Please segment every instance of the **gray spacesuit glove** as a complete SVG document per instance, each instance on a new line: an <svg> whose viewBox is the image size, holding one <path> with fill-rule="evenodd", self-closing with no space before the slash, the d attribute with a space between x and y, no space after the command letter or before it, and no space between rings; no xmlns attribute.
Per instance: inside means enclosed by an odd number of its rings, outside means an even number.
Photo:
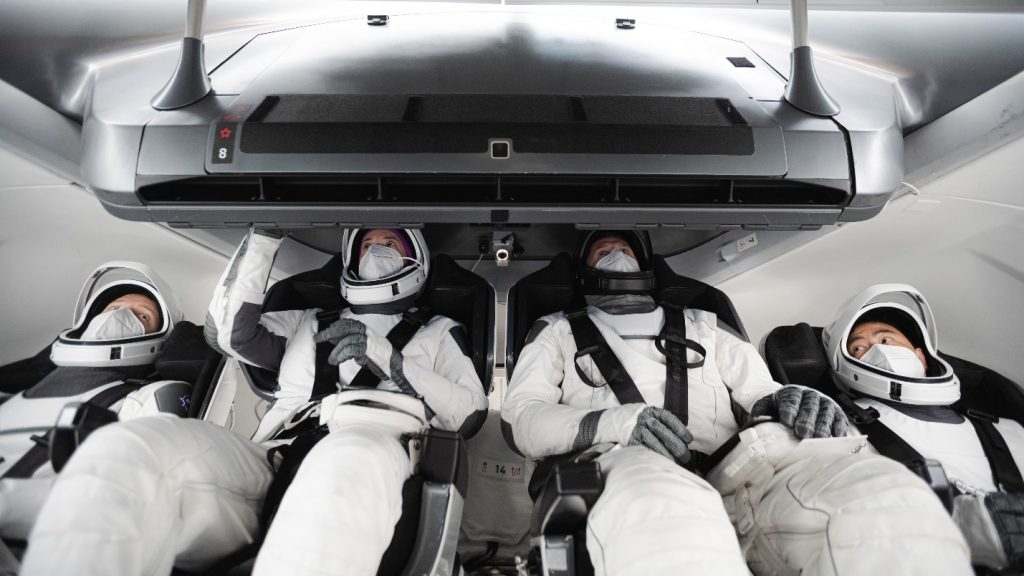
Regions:
<svg viewBox="0 0 1024 576"><path fill-rule="evenodd" d="M691 457L688 444L693 441L693 436L683 423L672 413L662 408L648 406L639 413L636 424L626 445L642 445L682 465L688 463Z"/></svg>
<svg viewBox="0 0 1024 576"><path fill-rule="evenodd" d="M985 498L985 505L991 517L993 523L998 533L1000 542L1006 557L1006 565L1000 568L1009 568L1015 573L1020 573L1024 568L1024 496L1018 494L1000 493L990 493Z"/></svg>
<svg viewBox="0 0 1024 576"><path fill-rule="evenodd" d="M1002 572L1018 574L1024 570L1024 495L994 492L990 493L968 494L957 496L954 501L952 517L970 546L972 564L989 568Z"/></svg>
<svg viewBox="0 0 1024 576"><path fill-rule="evenodd" d="M773 417L777 416L781 423L793 429L796 436L801 439L808 438L822 438L843 436L847 433L849 422L842 408L832 399L812 389L795 385L786 385L774 393L757 400L751 409L750 418L767 415Z"/></svg>
<svg viewBox="0 0 1024 576"><path fill-rule="evenodd" d="M329 342L336 345L327 359L331 365L338 365L350 359L369 370L381 380L392 380L392 367L397 362L400 367L403 358L401 352L394 350L389 341L372 330L368 329L362 322L349 318L341 318L315 335L314 340L318 343Z"/></svg>

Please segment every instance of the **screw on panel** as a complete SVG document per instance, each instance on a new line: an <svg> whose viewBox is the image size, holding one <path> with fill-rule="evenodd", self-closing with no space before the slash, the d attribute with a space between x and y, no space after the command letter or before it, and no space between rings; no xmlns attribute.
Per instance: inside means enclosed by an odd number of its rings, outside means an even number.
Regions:
<svg viewBox="0 0 1024 576"><path fill-rule="evenodd" d="M617 18L616 21L616 27L619 29L635 29L635 19Z"/></svg>
<svg viewBox="0 0 1024 576"><path fill-rule="evenodd" d="M389 19L389 15L367 15L367 24L371 26L383 26L388 24Z"/></svg>

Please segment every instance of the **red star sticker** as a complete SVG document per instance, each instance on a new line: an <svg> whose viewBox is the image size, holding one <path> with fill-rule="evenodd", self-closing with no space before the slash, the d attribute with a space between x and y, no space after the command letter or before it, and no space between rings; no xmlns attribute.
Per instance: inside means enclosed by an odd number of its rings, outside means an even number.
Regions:
<svg viewBox="0 0 1024 576"><path fill-rule="evenodd" d="M232 130L228 128L223 128L219 133L220 138L225 139L229 138L232 134Z"/></svg>

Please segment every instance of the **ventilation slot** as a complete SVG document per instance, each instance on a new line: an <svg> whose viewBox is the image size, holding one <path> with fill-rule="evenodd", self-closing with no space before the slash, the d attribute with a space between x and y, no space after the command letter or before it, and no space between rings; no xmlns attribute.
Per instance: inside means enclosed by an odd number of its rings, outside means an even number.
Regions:
<svg viewBox="0 0 1024 576"><path fill-rule="evenodd" d="M441 205L522 206L598 206L602 205L695 206L813 206L832 207L844 205L849 197L845 191L820 185L780 180L740 180L708 178L547 176L516 177L445 175L417 176L384 176L370 175L336 176L208 177L161 183L140 188L138 195L145 203L206 206L226 204L381 205L437 206Z"/></svg>

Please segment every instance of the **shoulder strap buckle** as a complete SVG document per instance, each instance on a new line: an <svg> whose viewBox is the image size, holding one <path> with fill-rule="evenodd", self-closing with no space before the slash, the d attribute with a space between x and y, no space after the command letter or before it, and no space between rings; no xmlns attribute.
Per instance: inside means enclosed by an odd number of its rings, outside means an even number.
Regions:
<svg viewBox="0 0 1024 576"><path fill-rule="evenodd" d="M316 314L316 318L319 324L323 324L324 322L331 323L335 321L339 318L341 314L341 310L337 309L333 310L322 310Z"/></svg>
<svg viewBox="0 0 1024 576"><path fill-rule="evenodd" d="M994 423L999 421L1000 419L993 414L986 412L973 408L968 408L965 415L971 418L976 418L989 421Z"/></svg>
<svg viewBox="0 0 1024 576"><path fill-rule="evenodd" d="M571 310L567 310L563 312L565 318L571 321L588 315L588 309L585 307Z"/></svg>

